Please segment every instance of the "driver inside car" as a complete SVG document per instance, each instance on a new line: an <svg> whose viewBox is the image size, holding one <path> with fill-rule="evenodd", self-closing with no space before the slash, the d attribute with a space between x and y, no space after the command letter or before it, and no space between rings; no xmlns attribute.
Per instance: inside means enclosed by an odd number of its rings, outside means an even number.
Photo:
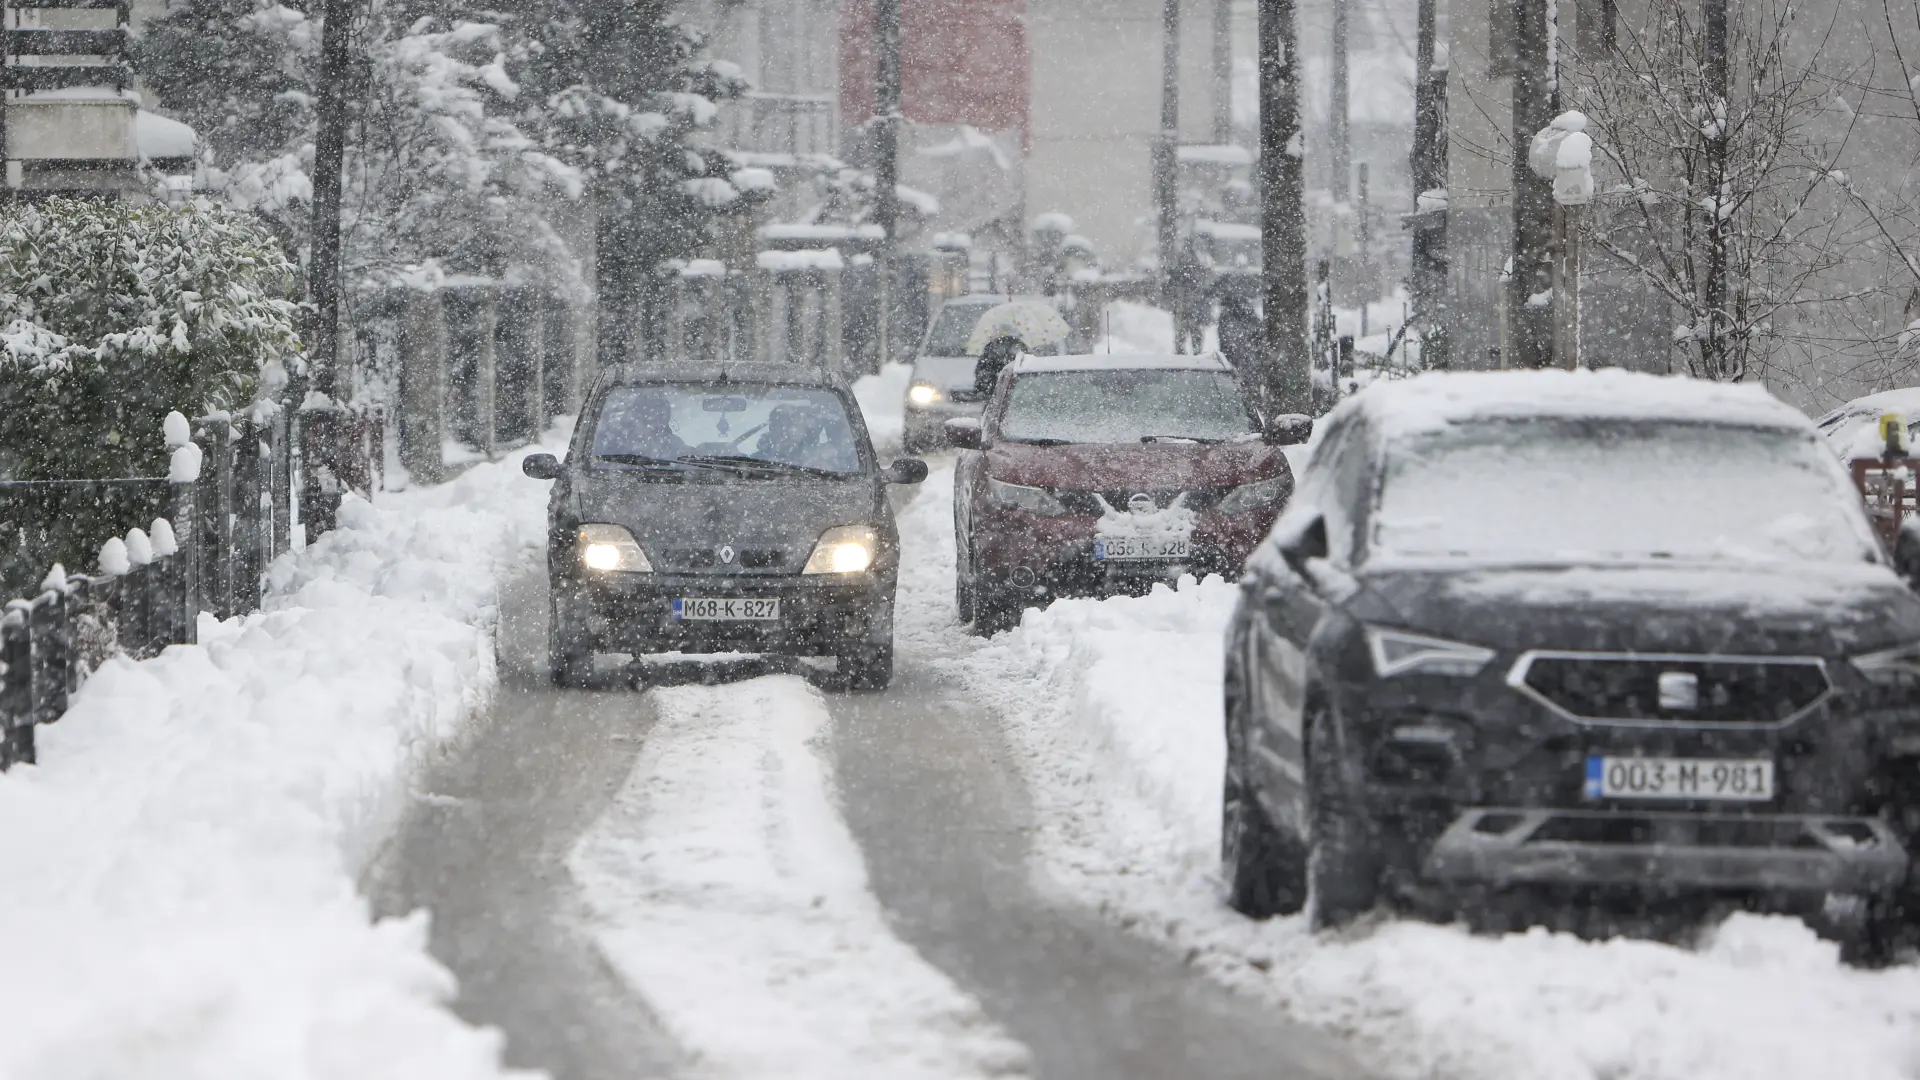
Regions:
<svg viewBox="0 0 1920 1080"><path fill-rule="evenodd" d="M637 455L664 460L676 460L691 453L693 449L672 430L670 405L663 394L643 391L611 402L596 433L595 449L598 454L616 453Z"/></svg>

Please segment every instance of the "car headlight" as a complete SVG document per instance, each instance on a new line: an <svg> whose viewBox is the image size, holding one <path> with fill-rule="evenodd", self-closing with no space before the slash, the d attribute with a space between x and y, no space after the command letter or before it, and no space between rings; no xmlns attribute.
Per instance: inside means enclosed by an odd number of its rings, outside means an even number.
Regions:
<svg viewBox="0 0 1920 1080"><path fill-rule="evenodd" d="M914 384L909 388L907 396L910 403L915 406L923 407L931 405L941 400L944 396L938 388L925 384Z"/></svg>
<svg viewBox="0 0 1920 1080"><path fill-rule="evenodd" d="M1221 514L1234 515L1277 506L1291 492L1291 477L1285 474L1236 487L1221 500L1217 508Z"/></svg>
<svg viewBox="0 0 1920 1080"><path fill-rule="evenodd" d="M585 524L580 527L577 535L580 564L587 569L598 572L652 572L653 567L627 528L609 524Z"/></svg>
<svg viewBox="0 0 1920 1080"><path fill-rule="evenodd" d="M1910 687L1920 683L1920 641L1851 658L1852 665L1869 680L1879 685Z"/></svg>
<svg viewBox="0 0 1920 1080"><path fill-rule="evenodd" d="M1376 627L1366 627L1366 637L1377 675L1383 678L1414 672L1463 677L1475 676L1496 656L1493 649Z"/></svg>
<svg viewBox="0 0 1920 1080"><path fill-rule="evenodd" d="M801 573L806 574L849 574L863 572L872 566L877 546L877 534L873 527L862 525L832 527L822 534Z"/></svg>
<svg viewBox="0 0 1920 1080"><path fill-rule="evenodd" d="M1049 516L1058 516L1066 513L1066 508L1054 495L1042 488L1008 483L988 478L987 483L989 493L997 502L1032 513Z"/></svg>

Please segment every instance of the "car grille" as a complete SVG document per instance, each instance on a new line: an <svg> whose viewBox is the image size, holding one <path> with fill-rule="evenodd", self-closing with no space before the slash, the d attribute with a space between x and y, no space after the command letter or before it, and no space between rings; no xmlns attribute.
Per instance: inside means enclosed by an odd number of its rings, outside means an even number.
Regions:
<svg viewBox="0 0 1920 1080"><path fill-rule="evenodd" d="M756 548L737 548L732 563L721 562L718 547L698 548L667 548L660 553L660 570L721 570L731 572L741 570L776 570L787 566L787 553L780 549Z"/></svg>
<svg viewBox="0 0 1920 1080"><path fill-rule="evenodd" d="M1831 688L1822 662L1816 658L1659 657L1580 654L1529 653L1521 658L1507 678L1511 686L1576 719L1600 723L1649 723L1775 725L1785 723L1819 703Z"/></svg>
<svg viewBox="0 0 1920 1080"><path fill-rule="evenodd" d="M1156 509L1164 509L1172 505L1180 496L1185 495L1184 508L1196 512L1211 511L1234 488L1221 487L1184 490L1161 490L1117 489L1098 491L1087 491L1052 489L1052 494L1072 513L1098 517L1102 512L1098 499L1104 499L1107 505L1123 513L1129 509L1131 498L1136 494L1145 494L1152 498Z"/></svg>

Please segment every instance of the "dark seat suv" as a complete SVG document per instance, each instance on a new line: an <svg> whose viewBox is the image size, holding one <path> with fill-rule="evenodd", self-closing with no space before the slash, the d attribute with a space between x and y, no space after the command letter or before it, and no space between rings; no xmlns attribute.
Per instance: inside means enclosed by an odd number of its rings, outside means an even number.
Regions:
<svg viewBox="0 0 1920 1080"><path fill-rule="evenodd" d="M587 399L565 461L540 453L525 459L527 476L556 481L550 501L551 665L557 686L585 684L596 653L734 652L835 658L840 680L856 688L882 688L890 682L898 539L886 485L921 482L927 465L910 457L879 467L859 410L846 387L800 367L759 365L709 368L622 367L605 374Z"/></svg>
<svg viewBox="0 0 1920 1080"><path fill-rule="evenodd" d="M1232 906L1255 917L1297 910L1311 897L1317 925L1338 925L1382 903L1486 911L1512 899L1525 919L1551 916L1542 902L1577 893L1590 911L1617 897L1627 910L1735 906L1805 915L1856 945L1894 941L1920 914L1909 858L1920 831L1920 601L1887 564L1849 480L1806 418L1757 389L1619 373L1438 374L1371 387L1329 417L1292 505L1248 564L1227 642L1223 850Z"/></svg>

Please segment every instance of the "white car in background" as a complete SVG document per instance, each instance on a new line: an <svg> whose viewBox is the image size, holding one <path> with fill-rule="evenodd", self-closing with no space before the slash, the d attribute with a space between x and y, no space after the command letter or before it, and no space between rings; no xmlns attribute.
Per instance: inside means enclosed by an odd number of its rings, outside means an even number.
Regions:
<svg viewBox="0 0 1920 1080"><path fill-rule="evenodd" d="M979 357L967 354L966 345L981 316L996 306L1017 300L1028 300L1051 305L1054 301L1048 297L985 293L955 297L945 301L929 324L927 334L914 357L905 404L903 442L908 453L922 453L945 446L944 421L961 417L980 417L984 407L984 397L975 387L975 373ZM1052 353L1058 349L1038 349L1038 353Z"/></svg>
<svg viewBox="0 0 1920 1080"><path fill-rule="evenodd" d="M1882 392L1857 398L1821 417L1816 424L1832 448L1844 460L1881 457L1885 444L1879 431L1879 418L1888 413L1899 413L1906 422L1909 447L1920 444L1920 387L1909 387Z"/></svg>

